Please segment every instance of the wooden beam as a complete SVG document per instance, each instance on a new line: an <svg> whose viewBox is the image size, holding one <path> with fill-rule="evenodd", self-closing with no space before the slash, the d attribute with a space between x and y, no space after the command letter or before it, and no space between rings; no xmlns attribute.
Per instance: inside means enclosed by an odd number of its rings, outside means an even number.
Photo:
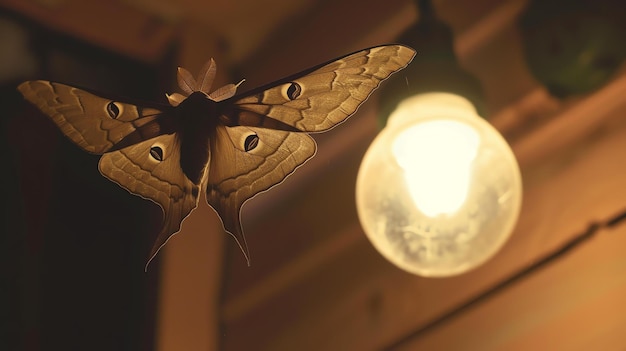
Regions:
<svg viewBox="0 0 626 351"><path fill-rule="evenodd" d="M180 232L170 239L160 254L162 272L161 276L156 339L157 348L162 351L177 350L218 350L219 341L219 304L223 266L223 249L225 240L233 240L224 232L220 219L207 203L203 192L198 206L184 221ZM214 87L230 82L228 64L219 48L217 36L212 32L208 31L203 24L187 20L181 30L178 56L176 60L179 65L188 69L195 74L209 58L213 57L219 65ZM171 66L173 75L177 69ZM172 87L173 91L178 91L178 87Z"/></svg>
<svg viewBox="0 0 626 351"><path fill-rule="evenodd" d="M174 25L154 16L150 15L119 1L78 0L52 1L47 5L43 2L20 0L1 0L0 5L22 14L46 27L122 55L150 64L158 63L170 49L176 34L176 29Z"/></svg>

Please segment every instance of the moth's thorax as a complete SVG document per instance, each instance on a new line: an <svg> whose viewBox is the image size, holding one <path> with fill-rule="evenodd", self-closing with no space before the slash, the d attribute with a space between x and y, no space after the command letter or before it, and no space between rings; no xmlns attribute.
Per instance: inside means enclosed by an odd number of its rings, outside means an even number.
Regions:
<svg viewBox="0 0 626 351"><path fill-rule="evenodd" d="M177 106L178 114L180 118L193 120L195 122L210 123L218 120L219 112L219 106L218 102L211 100L207 95L202 92L198 91L194 92Z"/></svg>

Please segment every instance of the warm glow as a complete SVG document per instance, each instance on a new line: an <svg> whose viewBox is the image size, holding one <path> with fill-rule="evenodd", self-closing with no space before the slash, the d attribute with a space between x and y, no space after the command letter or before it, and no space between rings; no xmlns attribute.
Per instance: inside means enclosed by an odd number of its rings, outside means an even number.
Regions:
<svg viewBox="0 0 626 351"><path fill-rule="evenodd" d="M404 171L405 182L415 204L421 212L431 217L441 214L451 214L458 210L465 201L469 188L472 163L478 150L479 138L475 130L462 123L446 120L436 120L409 127L398 135L393 143L392 150L397 162Z"/></svg>
<svg viewBox="0 0 626 351"><path fill-rule="evenodd" d="M497 131L477 115L472 105L460 96L441 93L420 95L403 101L390 117L388 125L373 142L363 160L357 180L357 208L362 225L370 241L382 255L401 268L413 273L426 276L447 276L462 273L479 265L495 254L509 236L516 222L521 203L521 178L515 158L507 144Z"/></svg>

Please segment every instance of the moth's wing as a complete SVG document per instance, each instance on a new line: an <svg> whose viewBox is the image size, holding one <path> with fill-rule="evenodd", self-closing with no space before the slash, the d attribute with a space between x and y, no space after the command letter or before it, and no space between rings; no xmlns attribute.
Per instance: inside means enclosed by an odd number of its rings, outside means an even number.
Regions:
<svg viewBox="0 0 626 351"><path fill-rule="evenodd" d="M162 229L157 238L150 253L148 263L152 260L159 250L173 234L177 233L180 229L182 222L197 205L200 184L192 181L185 175L180 165L181 152L180 141L176 134L165 134L116 151L105 153L101 158L99 164L100 171L104 176L118 184L133 194L152 200L162 208L164 217Z"/></svg>
<svg viewBox="0 0 626 351"><path fill-rule="evenodd" d="M252 126L269 124L267 116L299 130L309 132L319 132L327 130L342 122L356 111L359 107L381 83L391 75L407 66L415 55L415 50L401 45L388 45L362 50L304 71L294 75L232 98L232 111L227 111L231 125L248 125Z"/></svg>
<svg viewBox="0 0 626 351"><path fill-rule="evenodd" d="M225 230L235 237L249 264L250 258L248 249L240 221L240 210L244 202L261 192L266 190L281 182L299 166L314 155L316 151L316 145L313 139L305 133L300 133L262 128L242 126L230 127L218 126L215 137L211 143L211 153L206 192L208 202L218 213L223 223Z"/></svg>
<svg viewBox="0 0 626 351"><path fill-rule="evenodd" d="M99 154L112 150L117 149L166 133L173 133L175 120L168 115L171 108L166 106L148 107L102 97L81 89L59 83L44 81L28 81L19 85L18 89L28 101L32 103L48 116L69 139L88 152Z"/></svg>
<svg viewBox="0 0 626 351"><path fill-rule="evenodd" d="M200 184L195 184L184 175L180 165L180 145L175 133L178 127L170 107L146 107L102 97L81 89L57 83L45 81L29 81L21 84L18 89L24 96L50 118L68 138L85 150L97 154L103 154L99 163L100 172L106 177L132 193L151 200L160 205L164 213L163 228L156 241L150 255L150 260L170 236L179 230L181 222L197 204ZM160 163L155 157L161 158Z"/></svg>
<svg viewBox="0 0 626 351"><path fill-rule="evenodd" d="M299 166L315 154L316 146L312 138L302 132L320 132L330 129L352 115L382 81L408 64L416 54L413 49L400 45L390 45L366 49L320 65L221 102L223 115L221 120L227 127L218 127L217 134L211 147L211 158L208 177L207 194L208 203L219 213L226 230L235 237L249 262L249 255L239 218L241 207L245 201L257 194L281 182ZM248 151L250 144L246 140L252 135L258 137L258 145Z"/></svg>

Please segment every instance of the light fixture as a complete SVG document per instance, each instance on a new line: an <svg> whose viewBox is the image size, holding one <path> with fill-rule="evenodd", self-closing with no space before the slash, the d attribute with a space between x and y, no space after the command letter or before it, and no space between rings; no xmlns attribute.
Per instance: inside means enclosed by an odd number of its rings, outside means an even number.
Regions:
<svg viewBox="0 0 626 351"><path fill-rule="evenodd" d="M499 133L487 122L479 116L469 101L457 95L446 93L430 93L417 95L403 100L390 117L387 125L376 138L366 153L359 170L356 188L357 209L363 229L375 248L390 261L402 269L421 276L440 277L463 273L479 265L495 254L512 232L520 210L522 191L520 171L512 151Z"/></svg>
<svg viewBox="0 0 626 351"><path fill-rule="evenodd" d="M381 93L381 126L386 125L369 148L362 162L357 179L356 199L358 213L363 229L375 248L390 261L402 269L421 276L438 277L460 274L478 266L493 256L506 241L515 226L521 205L522 188L519 168L511 150L500 134L480 116L484 112L481 86L477 79L466 72L459 64L454 53L452 33L446 24L439 20L430 0L416 0L420 20L399 37L398 42L417 48L418 55L402 73L390 78Z"/></svg>
<svg viewBox="0 0 626 351"><path fill-rule="evenodd" d="M448 92L462 96L470 101L478 111L480 115L484 115L483 93L481 83L473 76L461 67L455 55L453 41L453 34L449 27L438 18L430 0L416 0L415 5L418 10L419 20L398 37L397 42L408 45L417 51L417 55L409 65L401 73L388 78L380 92L380 127L385 126L387 119L398 103L405 98L418 94L439 91Z"/></svg>

